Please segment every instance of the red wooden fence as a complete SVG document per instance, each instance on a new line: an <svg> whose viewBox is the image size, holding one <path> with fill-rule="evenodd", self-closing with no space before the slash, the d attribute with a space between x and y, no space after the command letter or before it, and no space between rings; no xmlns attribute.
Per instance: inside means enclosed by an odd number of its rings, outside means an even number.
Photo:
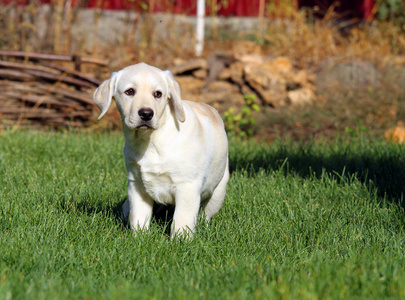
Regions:
<svg viewBox="0 0 405 300"><path fill-rule="evenodd" d="M141 11L142 10L150 12L168 12L178 14L196 15L196 4L197 0L68 0L64 0L65 4L68 1L74 6L79 7L96 8L114 10L129 10L129 9ZM225 16L258 16L260 0L216 0L216 15ZM375 0L339 0L340 5L334 9L343 17L350 18L354 17L366 19L370 17ZM320 10L326 11L327 7L338 1L332 0L291 0L296 2L297 8L318 6ZM0 0L0 5L26 5L33 2L36 5L49 4L52 0ZM265 0L266 4L272 3L279 4L284 0ZM214 1L207 0L207 14L210 14L210 4Z"/></svg>

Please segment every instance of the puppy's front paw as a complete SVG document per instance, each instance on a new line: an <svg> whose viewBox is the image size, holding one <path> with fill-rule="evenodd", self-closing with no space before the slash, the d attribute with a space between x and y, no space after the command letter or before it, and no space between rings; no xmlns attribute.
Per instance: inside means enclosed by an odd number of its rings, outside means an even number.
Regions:
<svg viewBox="0 0 405 300"><path fill-rule="evenodd" d="M193 237L194 231L187 226L183 227L177 228L172 224L171 228L171 232L170 235L171 239L179 239L181 240L191 238Z"/></svg>

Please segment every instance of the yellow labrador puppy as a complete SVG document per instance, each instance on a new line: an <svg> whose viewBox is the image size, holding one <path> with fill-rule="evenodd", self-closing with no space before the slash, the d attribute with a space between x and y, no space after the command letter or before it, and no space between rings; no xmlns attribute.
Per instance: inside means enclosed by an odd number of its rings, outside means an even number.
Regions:
<svg viewBox="0 0 405 300"><path fill-rule="evenodd" d="M202 206L207 220L218 212L223 202L229 177L228 164L228 142L221 117L215 109L205 104L182 100L179 86L169 71L164 71L140 62L115 73L98 87L93 96L94 102L101 111L99 120L105 115L114 99L121 115L125 140L124 154L128 178L128 197L123 206L123 216L127 218L132 229L136 230L148 228L151 220L153 203L174 204L175 208L171 230L171 236L180 235L190 235L194 232L199 210Z"/></svg>

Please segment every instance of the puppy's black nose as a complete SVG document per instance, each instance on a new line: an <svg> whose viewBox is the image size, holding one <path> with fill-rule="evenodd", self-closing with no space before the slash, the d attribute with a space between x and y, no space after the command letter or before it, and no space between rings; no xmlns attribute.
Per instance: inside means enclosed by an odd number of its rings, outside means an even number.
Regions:
<svg viewBox="0 0 405 300"><path fill-rule="evenodd" d="M151 120L153 117L154 113L152 109L148 108L143 108L138 111L138 114L142 120L147 121Z"/></svg>

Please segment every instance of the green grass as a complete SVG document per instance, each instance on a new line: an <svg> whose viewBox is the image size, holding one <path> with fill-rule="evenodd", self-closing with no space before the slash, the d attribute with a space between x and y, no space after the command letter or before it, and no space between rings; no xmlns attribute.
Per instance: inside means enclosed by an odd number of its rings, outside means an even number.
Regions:
<svg viewBox="0 0 405 300"><path fill-rule="evenodd" d="M208 226L200 223L194 238L182 242L171 241L159 223L153 222L150 232L136 236L122 225L117 218L120 206L126 196L126 177L122 152L123 139L120 134L89 134L67 133L5 132L0 135L0 299L300 299L400 299L405 297L405 248L404 214L401 204L405 190L405 147L365 138L336 139L335 143L300 143L277 141L271 145L232 142L230 146L230 164L232 173L224 206Z"/></svg>

